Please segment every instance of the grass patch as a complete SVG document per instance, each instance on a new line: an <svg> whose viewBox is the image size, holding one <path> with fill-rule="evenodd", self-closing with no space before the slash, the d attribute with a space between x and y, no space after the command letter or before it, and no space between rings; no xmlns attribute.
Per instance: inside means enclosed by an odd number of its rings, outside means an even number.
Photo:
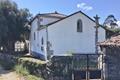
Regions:
<svg viewBox="0 0 120 80"><path fill-rule="evenodd" d="M42 79L41 79L33 75L28 75L27 78L27 80L44 80Z"/></svg>
<svg viewBox="0 0 120 80"><path fill-rule="evenodd" d="M24 67L21 65L16 65L15 68L16 73L20 75L25 76L29 75L29 71Z"/></svg>
<svg viewBox="0 0 120 80"><path fill-rule="evenodd" d="M31 75L25 66L24 68L23 65L16 65L15 68L16 73L20 76L22 76L26 79L24 80L45 80L34 75Z"/></svg>

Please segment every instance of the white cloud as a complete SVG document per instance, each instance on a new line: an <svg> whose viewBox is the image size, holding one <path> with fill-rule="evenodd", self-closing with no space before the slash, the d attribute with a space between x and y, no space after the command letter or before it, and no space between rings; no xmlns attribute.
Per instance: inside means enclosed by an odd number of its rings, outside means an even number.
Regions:
<svg viewBox="0 0 120 80"><path fill-rule="evenodd" d="M93 9L93 7L88 5L85 3L78 3L77 6L77 8L79 8L83 10L88 11Z"/></svg>

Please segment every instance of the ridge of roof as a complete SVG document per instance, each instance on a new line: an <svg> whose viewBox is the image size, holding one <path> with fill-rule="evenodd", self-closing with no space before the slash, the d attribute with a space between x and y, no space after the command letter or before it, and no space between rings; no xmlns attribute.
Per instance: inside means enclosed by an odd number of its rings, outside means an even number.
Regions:
<svg viewBox="0 0 120 80"><path fill-rule="evenodd" d="M63 20L74 15L78 13L82 13L84 15L92 21L95 22L95 20L94 20L87 15L81 11L78 11L65 17L61 19L51 23L50 23L45 26L49 26L53 24Z"/></svg>
<svg viewBox="0 0 120 80"><path fill-rule="evenodd" d="M67 16L67 15L60 13L56 11L55 12L49 13L43 13L38 15L44 15L55 14L66 16Z"/></svg>
<svg viewBox="0 0 120 80"><path fill-rule="evenodd" d="M48 17L59 18L60 19L66 17L66 15L55 13L50 13L48 14L39 14L39 16Z"/></svg>
<svg viewBox="0 0 120 80"><path fill-rule="evenodd" d="M51 23L49 23L43 26L47 26L47 27L56 23L65 19L74 15L78 13L82 13L84 15L92 21L94 22L96 21L81 11L77 11L77 12L71 14L65 17ZM104 29L110 31L104 27L104 26L100 24L98 25ZM42 28L43 29L46 27ZM40 30L41 30L41 29L40 28Z"/></svg>
<svg viewBox="0 0 120 80"><path fill-rule="evenodd" d="M49 13L41 13L43 14L39 13L35 16L35 17L30 20L29 24L31 24L37 17L41 15L44 16L49 16L51 14L61 15L61 16L66 17L67 15L59 13L56 11L55 12ZM57 17L57 16L55 17L60 18L60 16Z"/></svg>
<svg viewBox="0 0 120 80"><path fill-rule="evenodd" d="M96 21L81 11L77 11L77 12L71 14L65 17L51 23L46 24L45 26L49 26L54 24L65 19L74 15L78 13L81 13L92 21L94 22ZM42 14L38 14L30 21L30 25L33 20L34 22L34 19L40 15ZM103 25L99 24L99 26L106 30L109 30L107 29L103 26ZM44 13L47 14L52 14L54 13ZM56 12L54 12L55 15ZM61 13L56 13L58 14L59 14ZM42 29L44 29L43 27ZM64 15L64 14L63 13L63 15Z"/></svg>

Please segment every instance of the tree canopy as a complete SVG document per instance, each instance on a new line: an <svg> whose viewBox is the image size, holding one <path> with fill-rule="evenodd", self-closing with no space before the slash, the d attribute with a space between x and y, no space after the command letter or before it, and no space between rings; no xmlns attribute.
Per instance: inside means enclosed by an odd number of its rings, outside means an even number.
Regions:
<svg viewBox="0 0 120 80"><path fill-rule="evenodd" d="M28 9L24 8L25 9L18 9L18 7L16 3L10 0L1 0L0 3L0 48L1 46L3 47L5 51L9 51L14 49L14 43L17 41L24 41L28 38L29 34L29 29L27 25L27 23L28 23L31 16L31 15Z"/></svg>

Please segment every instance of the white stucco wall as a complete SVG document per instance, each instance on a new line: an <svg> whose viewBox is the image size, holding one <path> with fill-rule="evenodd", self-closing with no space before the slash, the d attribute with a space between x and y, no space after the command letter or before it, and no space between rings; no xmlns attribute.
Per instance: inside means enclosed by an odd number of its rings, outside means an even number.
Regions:
<svg viewBox="0 0 120 80"><path fill-rule="evenodd" d="M64 55L68 54L72 52L73 53L80 53L82 54L95 53L95 27L94 29L95 23L84 15L80 13L78 13L74 15L58 22L49 26L48 29L48 42L49 40L52 46L49 48L54 51L54 55ZM38 31L37 29L38 25L37 22L37 18L32 22L31 27L32 27L31 30L30 47L30 50L36 52L45 56L46 56L46 29L42 29ZM99 32L98 30L99 38L99 42L105 40L105 30L103 28L99 27ZM80 19L81 19L83 23L83 32L77 32L77 20ZM54 21L58 19L44 18L43 17L43 22L40 23L45 24L46 24L50 21ZM41 51L41 40L43 36L44 42L44 51ZM36 34L36 40L34 40L34 31Z"/></svg>
<svg viewBox="0 0 120 80"><path fill-rule="evenodd" d="M54 55L63 55L70 52L79 53L95 53L95 27L94 29L95 23L82 14L80 13L78 13L70 17L58 22L54 24L49 26L48 28L48 32L49 40L50 41L52 45L51 50L55 51L54 52ZM77 32L77 20L80 19L81 19L83 23L83 32ZM105 38L105 33L104 29L100 28L99 29L99 41L104 40Z"/></svg>
<svg viewBox="0 0 120 80"><path fill-rule="evenodd" d="M37 18L31 23L31 27L30 40L30 51L36 51L36 47L37 47L36 43L37 43L35 39L34 41L34 33L37 34L37 30L38 24L37 23L38 19Z"/></svg>
<svg viewBox="0 0 120 80"><path fill-rule="evenodd" d="M36 40L37 44L36 50L37 48L36 52L37 52L43 55L47 55L45 54L46 52L46 41L47 43L46 38L46 29L42 29L42 30L38 32L37 42ZM43 51L42 52L41 47L43 47ZM43 39L43 46L42 43L42 37Z"/></svg>
<svg viewBox="0 0 120 80"><path fill-rule="evenodd" d="M41 25L45 25L58 20L61 18L48 17L40 16L42 17L38 17L42 19L41 23L40 21Z"/></svg>
<svg viewBox="0 0 120 80"><path fill-rule="evenodd" d="M36 53L39 54L44 55L46 59L46 52L47 54L46 50L47 52L46 47L46 41L47 43L46 39L47 35L46 37L46 29L44 29L38 30L38 18L37 18L31 23L31 27L30 40L30 52L34 54ZM44 20L41 21L41 25L44 25L55 21L59 19L58 18L44 17L41 18ZM44 44L42 45L41 41L42 37L44 41ZM42 52L41 48L42 46L44 50ZM35 34L35 41L34 38L34 32Z"/></svg>

